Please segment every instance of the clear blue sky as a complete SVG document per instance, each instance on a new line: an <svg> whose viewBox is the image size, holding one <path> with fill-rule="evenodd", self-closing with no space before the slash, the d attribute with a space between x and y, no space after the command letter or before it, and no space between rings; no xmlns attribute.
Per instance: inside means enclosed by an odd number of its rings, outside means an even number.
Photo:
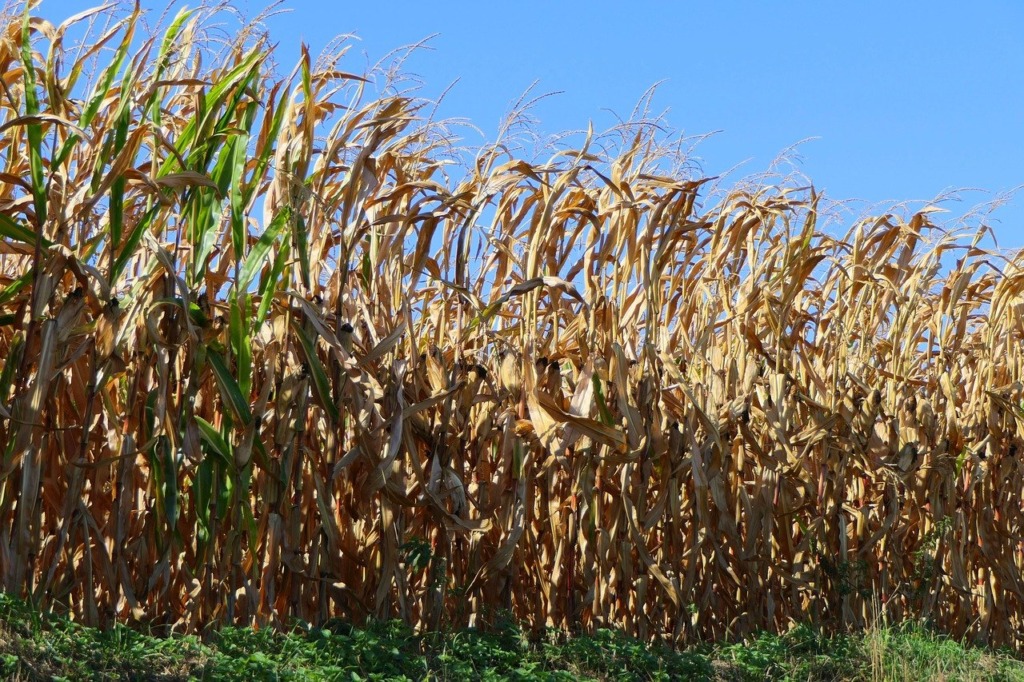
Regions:
<svg viewBox="0 0 1024 682"><path fill-rule="evenodd" d="M316 54L338 33L358 34L346 60L348 70L359 71L393 49L439 33L405 65L425 82L420 94L434 98L458 78L439 114L470 118L490 140L509 105L536 79L538 92L563 91L535 107L541 134L584 128L591 119L599 131L616 122L609 109L626 118L649 85L665 80L654 99L654 110L667 110L667 123L691 136L721 130L695 150L705 173L720 174L743 162L733 173L738 177L763 171L781 151L804 138L817 137L801 146L799 169L834 199L862 199L871 204L893 200L927 200L950 188L981 188L948 207L958 213L1024 183L1024 2L1009 0L902 2L753 1L737 2L685 2L523 1L354 2L318 0L284 0L281 13L268 21L283 66L290 69L304 40ZM996 213L994 227L1001 246L1024 246L1024 197L1024 193ZM44 0L41 13L57 21L91 4L78 0ZM234 5L252 16L267 5L259 0L237 0ZM143 0L143 6L159 12L164 0ZM467 143L484 142L475 132L463 130Z"/></svg>

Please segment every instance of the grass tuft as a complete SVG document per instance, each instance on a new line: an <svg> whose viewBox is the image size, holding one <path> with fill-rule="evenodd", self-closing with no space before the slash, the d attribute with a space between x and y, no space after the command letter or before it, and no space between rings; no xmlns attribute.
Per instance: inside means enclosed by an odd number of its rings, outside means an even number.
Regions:
<svg viewBox="0 0 1024 682"><path fill-rule="evenodd" d="M132 680L169 682L179 680L419 680L636 681L707 680L717 682L786 682L942 680L969 682L1019 682L1024 680L1024 662L1008 654L964 645L918 626L872 629L862 634L826 636L803 624L782 635L761 633L735 644L711 643L680 650L643 642L618 630L600 629L591 634L569 636L556 631L530 633L509 622L494 630L466 629L417 635L399 621L375 622L359 628L336 621L331 628L296 627L286 632L229 627L209 634L204 642L191 635L154 636L120 627L105 633L52 614L42 614L9 597L0 595L0 675L9 680Z"/></svg>

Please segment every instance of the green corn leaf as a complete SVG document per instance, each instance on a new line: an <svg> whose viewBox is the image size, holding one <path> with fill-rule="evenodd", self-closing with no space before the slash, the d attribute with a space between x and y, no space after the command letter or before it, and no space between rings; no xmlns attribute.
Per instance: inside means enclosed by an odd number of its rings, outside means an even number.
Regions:
<svg viewBox="0 0 1024 682"><path fill-rule="evenodd" d="M306 224L302 215L297 215L294 223L294 237L299 259L301 282L307 292L310 288L310 257L308 243L308 234L306 230Z"/></svg>
<svg viewBox="0 0 1024 682"><path fill-rule="evenodd" d="M111 281L116 267L116 256L123 230L124 208L124 198L126 186L126 178L122 174L113 181L110 190L109 215L109 222L111 243L109 248L112 256L111 267ZM118 118L114 134L114 140L115 154L119 153L126 145L128 128L131 123L130 115L123 115Z"/></svg>
<svg viewBox="0 0 1024 682"><path fill-rule="evenodd" d="M246 206L252 201L252 197L259 187L271 158L276 148L276 142L279 137L287 106L288 88L281 87L283 91L273 110L273 114L269 122L269 128L263 137L264 143L257 158L251 179L244 192L243 202Z"/></svg>
<svg viewBox="0 0 1024 682"><path fill-rule="evenodd" d="M218 517L223 519L231 506L231 502L235 494L235 489L234 476L226 475L220 478L221 485L217 488L216 511Z"/></svg>
<svg viewBox="0 0 1024 682"><path fill-rule="evenodd" d="M113 85L114 80L117 74L122 68L133 38L139 11L138 7L126 21L127 27L125 33L110 62L102 73L82 111L78 126L83 130L88 128L97 115L102 104L106 99ZM81 138L76 132L68 137L56 155L54 161L54 166L62 165ZM111 158L105 155L100 158Z"/></svg>
<svg viewBox="0 0 1024 682"><path fill-rule="evenodd" d="M210 502L214 485L214 468L219 460L211 457L204 459L196 468L196 473L192 490L197 523L197 536L198 554L202 556L206 544L209 540L211 532L210 525Z"/></svg>
<svg viewBox="0 0 1024 682"><path fill-rule="evenodd" d="M215 156L217 149L223 145L225 138L224 133L231 128L237 106L245 94L246 84L258 78L262 54L254 49L243 60L213 85L208 93L201 93L197 100L198 107L195 115L182 129L175 146L181 156L192 166L189 170L204 171ZM179 165L175 156L171 154L161 167L159 175L170 173ZM234 95L231 102L225 106L226 99L234 91ZM218 118L214 116L219 112L223 112Z"/></svg>
<svg viewBox="0 0 1024 682"><path fill-rule="evenodd" d="M21 291L27 287L32 281L36 272L35 268L30 267L24 274L5 287L3 291L0 291L0 305L3 305L16 296Z"/></svg>
<svg viewBox="0 0 1024 682"><path fill-rule="evenodd" d="M278 286L282 280L282 275L287 264L290 251L290 245L287 241L282 243L277 255L273 263L270 274L261 282L259 291L261 298L256 317L256 328L260 327L265 321L270 310Z"/></svg>
<svg viewBox="0 0 1024 682"><path fill-rule="evenodd" d="M304 101L310 103L314 101L312 92L311 65L310 55L307 46L303 43L301 46L301 81ZM309 111L306 116L310 116Z"/></svg>
<svg viewBox="0 0 1024 682"><path fill-rule="evenodd" d="M203 278L208 268L209 259L212 255L217 233L217 228L221 219L222 203L210 188L198 188L190 194L190 205L189 236L191 243L195 244L190 270L189 284L196 287Z"/></svg>
<svg viewBox="0 0 1024 682"><path fill-rule="evenodd" d="M152 80L155 84L161 80L170 60L171 51L187 20L194 14L195 10L190 10L183 8L176 16L165 33L157 56L156 67ZM150 100L146 105L146 109L155 125L159 126L161 122L161 112L160 105L161 97L160 92L161 88L154 87Z"/></svg>
<svg viewBox="0 0 1024 682"><path fill-rule="evenodd" d="M268 227L247 256L239 274L236 286L239 291L246 291L257 271L263 266L268 254L276 241L283 231L289 219L290 211L286 208L276 214Z"/></svg>
<svg viewBox="0 0 1024 682"><path fill-rule="evenodd" d="M230 471L234 466L234 458L231 446L219 431L211 424L203 418L196 416L195 419L199 428L201 440L207 445L211 454L215 455L217 460Z"/></svg>
<svg viewBox="0 0 1024 682"><path fill-rule="evenodd" d="M252 353L250 333L247 311L243 310L244 294L242 298L232 297L230 304L230 312L229 329L232 347L238 369L238 385L243 396L250 394L252 379Z"/></svg>
<svg viewBox="0 0 1024 682"><path fill-rule="evenodd" d="M595 397L601 419L607 426L614 426L614 420L608 407L607 406L600 377L595 373L592 378L595 392Z"/></svg>
<svg viewBox="0 0 1024 682"><path fill-rule="evenodd" d="M138 12L134 12L128 21L126 30L122 40L116 50L113 58L102 74L82 113L79 125L84 129L89 126L97 114L101 105L108 95L117 74L122 68L132 41Z"/></svg>
<svg viewBox="0 0 1024 682"><path fill-rule="evenodd" d="M46 186L42 156L42 128L40 123L29 123L26 127L29 150L30 172L33 198L37 224L39 228L36 238L41 237L47 214L47 203ZM32 55L29 8L26 7L23 20L21 54L23 65L26 116L35 116L41 111L36 90L35 68Z"/></svg>
<svg viewBox="0 0 1024 682"><path fill-rule="evenodd" d="M153 473L157 502L158 516L162 516L161 520L167 524L172 536L175 532L178 515L177 467L169 438L165 435L160 435L156 439L149 451L150 465ZM157 535L157 546L162 550L167 546L167 537Z"/></svg>
<svg viewBox="0 0 1024 682"><path fill-rule="evenodd" d="M242 262L246 243L245 204L243 193L249 140L251 135L251 128L255 119L258 107L256 102L250 102L242 114L241 127L244 132L237 135L233 140L234 144L231 162L231 178L230 189L228 193L231 211L232 242L234 247L236 262Z"/></svg>
<svg viewBox="0 0 1024 682"><path fill-rule="evenodd" d="M265 445L260 438L254 438L253 459L259 466L263 472L270 475L277 482L282 483L281 476L272 471L270 464L270 458Z"/></svg>
<svg viewBox="0 0 1024 682"><path fill-rule="evenodd" d="M327 373L316 352L315 345L306 332L296 324L295 329L304 353L316 393L320 403L327 412L333 425L339 421L339 410L332 399Z"/></svg>
<svg viewBox="0 0 1024 682"><path fill-rule="evenodd" d="M134 254L143 235L160 213L162 207L158 202L151 205L129 234L115 261L115 264L110 277L110 285L114 286L128 261Z"/></svg>
<svg viewBox="0 0 1024 682"><path fill-rule="evenodd" d="M232 414L238 421L247 426L252 423L252 416L247 399L242 393L240 388L234 377L232 376L222 355L213 349L209 349L207 357L213 371L223 399L230 409Z"/></svg>
<svg viewBox="0 0 1024 682"><path fill-rule="evenodd" d="M178 518L179 507L177 477L178 469L174 453L168 439L161 437L165 444L163 451L164 459L163 463L164 471L164 509L168 525L173 531L176 527Z"/></svg>
<svg viewBox="0 0 1024 682"><path fill-rule="evenodd" d="M28 244L34 245L36 241L36 233L26 226L4 213L0 213L0 236L16 241Z"/></svg>
<svg viewBox="0 0 1024 682"><path fill-rule="evenodd" d="M361 264L361 277L363 281L363 286L368 292L373 290L373 269L370 260L369 252L364 252Z"/></svg>

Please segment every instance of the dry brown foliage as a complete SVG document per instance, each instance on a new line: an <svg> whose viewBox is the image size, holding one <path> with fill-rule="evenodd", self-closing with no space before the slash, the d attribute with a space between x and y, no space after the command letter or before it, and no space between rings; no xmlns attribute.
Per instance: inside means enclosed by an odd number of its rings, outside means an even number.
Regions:
<svg viewBox="0 0 1024 682"><path fill-rule="evenodd" d="M107 10L79 19L93 27L81 47L65 45L65 27L9 15L0 28L0 443L0 575L4 588L98 624L129 619L193 630L218 621L256 624L394 617L422 627L488 622L506 612L535 625L587 628L600 624L681 641L737 635L807 619L831 627L860 626L874 617L929 619L946 631L1019 647L1024 643L1022 408L1024 254L983 250L980 230L962 236L934 227L928 211L860 220L841 239L820 228L821 200L811 188L744 184L716 195L682 171L656 126L640 123L557 150L547 162L528 161L503 142L482 148L465 171L447 170L458 155L420 100L345 73L336 57L314 66L307 53L286 79L267 66L264 39L247 29L231 44L210 43L205 9L168 20L165 37L144 35L137 16Z"/></svg>

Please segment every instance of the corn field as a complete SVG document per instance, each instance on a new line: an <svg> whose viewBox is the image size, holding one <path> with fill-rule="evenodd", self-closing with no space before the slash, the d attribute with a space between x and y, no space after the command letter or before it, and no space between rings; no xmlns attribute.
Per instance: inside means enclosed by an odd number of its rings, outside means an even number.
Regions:
<svg viewBox="0 0 1024 682"><path fill-rule="evenodd" d="M392 72L349 73L342 47L315 61L304 48L289 72L255 23L220 39L209 27L224 15L207 7L166 17L151 31L141 10L100 8L56 26L16 5L0 23L0 578L4 589L92 624L132 622L193 632L219 622L281 627L300 620L396 618L423 629L493 622L508 615L537 627L618 627L641 637L691 642L810 622L836 629L917 618L988 643L1024 648L1024 470L1018 465L1024 439L1024 255L986 248L984 224L951 231L935 223L934 208L862 218L847 228L825 227L829 211L815 189L785 182L740 182L730 189L699 175L656 125L639 119L603 135L580 133L539 161L505 139L467 152Z"/></svg>

